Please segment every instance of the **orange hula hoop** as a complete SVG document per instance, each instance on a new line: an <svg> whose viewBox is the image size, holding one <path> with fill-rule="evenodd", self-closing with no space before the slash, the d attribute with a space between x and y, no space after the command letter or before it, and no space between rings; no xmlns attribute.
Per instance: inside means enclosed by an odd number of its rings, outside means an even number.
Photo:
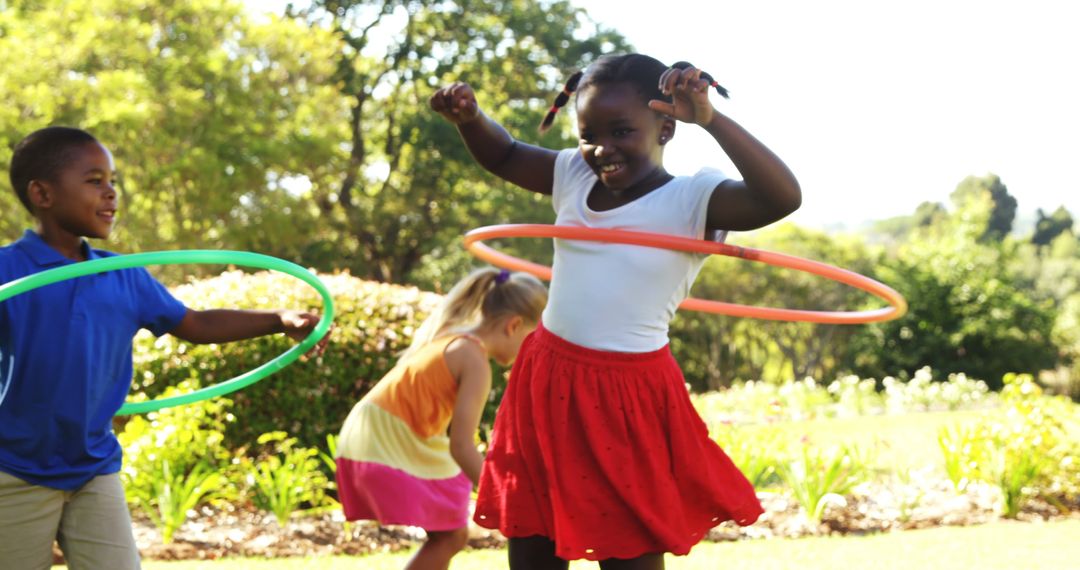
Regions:
<svg viewBox="0 0 1080 570"><path fill-rule="evenodd" d="M551 280L551 268L502 253L484 244L484 240L503 238L550 238L604 242L642 246L698 253L735 257L818 275L870 293L889 303L889 307L855 312L806 310L764 307L729 303L689 297L680 304L679 308L732 316L772 320L796 321L835 324L860 324L893 320L907 313L907 302L901 294L884 284L863 275L831 265L795 256L721 243L661 234L643 232L541 224L505 224L475 228L464 235L464 247L476 257L501 268L529 273L544 280Z"/></svg>

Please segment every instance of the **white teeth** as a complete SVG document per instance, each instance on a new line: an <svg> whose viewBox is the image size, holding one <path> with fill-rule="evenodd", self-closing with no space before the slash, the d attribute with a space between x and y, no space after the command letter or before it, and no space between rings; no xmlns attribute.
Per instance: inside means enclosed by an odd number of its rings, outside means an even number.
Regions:
<svg viewBox="0 0 1080 570"><path fill-rule="evenodd" d="M601 171L605 173L610 173L618 170L622 167L621 163L616 163L614 164L606 164L601 166Z"/></svg>

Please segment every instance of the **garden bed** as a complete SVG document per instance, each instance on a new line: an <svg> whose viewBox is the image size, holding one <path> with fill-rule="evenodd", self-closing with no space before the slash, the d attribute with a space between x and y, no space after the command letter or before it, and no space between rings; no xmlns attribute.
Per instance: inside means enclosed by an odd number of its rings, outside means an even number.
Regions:
<svg viewBox="0 0 1080 570"><path fill-rule="evenodd" d="M712 542L829 535L854 535L941 526L975 525L1000 520L1001 495L997 488L983 484L970 485L963 493L955 491L948 480L915 475L909 483L887 485L875 483L864 484L848 497L835 497L825 510L820 524L810 524L797 503L785 493L758 493L766 512L754 525L742 528L728 522L713 529L706 538ZM339 511L296 518L281 528L273 516L253 510L221 511L203 507L177 531L171 544L163 544L160 533L149 520L138 518L134 521L136 541L145 560L211 560L226 557L257 557L274 558L319 555L359 555L408 549L423 539L423 531L409 527L383 527L367 522L346 524ZM1023 521L1080 518L1080 504L1063 505L1067 510L1036 500L1027 501L1016 519ZM503 548L506 540L498 533L473 526L469 543L470 548ZM57 551L57 563L63 562Z"/></svg>

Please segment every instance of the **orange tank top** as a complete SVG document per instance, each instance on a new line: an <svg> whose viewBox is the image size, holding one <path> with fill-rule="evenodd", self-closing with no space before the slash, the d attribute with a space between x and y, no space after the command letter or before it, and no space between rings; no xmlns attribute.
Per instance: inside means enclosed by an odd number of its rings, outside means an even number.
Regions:
<svg viewBox="0 0 1080 570"><path fill-rule="evenodd" d="M446 432L452 417L458 386L446 362L444 353L447 346L456 339L463 337L479 342L474 336L466 334L452 334L433 340L410 358L398 362L362 400L376 405L404 421L419 437L426 438Z"/></svg>

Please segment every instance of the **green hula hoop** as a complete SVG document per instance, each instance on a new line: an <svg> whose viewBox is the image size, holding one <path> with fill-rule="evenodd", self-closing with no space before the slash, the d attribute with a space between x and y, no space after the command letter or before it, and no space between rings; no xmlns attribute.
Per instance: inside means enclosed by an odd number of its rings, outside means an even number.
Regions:
<svg viewBox="0 0 1080 570"><path fill-rule="evenodd" d="M322 280L301 266L275 257L248 252L223 250L179 250L140 253L102 258L67 265L27 276L0 286L0 302L20 294L61 281L114 270L155 265L198 264L225 264L273 270L288 274L309 284L321 295L324 309L321 318L310 334L299 343L275 358L252 370L220 383L181 395L141 402L126 402L116 415L138 414L196 402L230 393L250 385L284 368L317 344L331 327L334 310L332 297Z"/></svg>

